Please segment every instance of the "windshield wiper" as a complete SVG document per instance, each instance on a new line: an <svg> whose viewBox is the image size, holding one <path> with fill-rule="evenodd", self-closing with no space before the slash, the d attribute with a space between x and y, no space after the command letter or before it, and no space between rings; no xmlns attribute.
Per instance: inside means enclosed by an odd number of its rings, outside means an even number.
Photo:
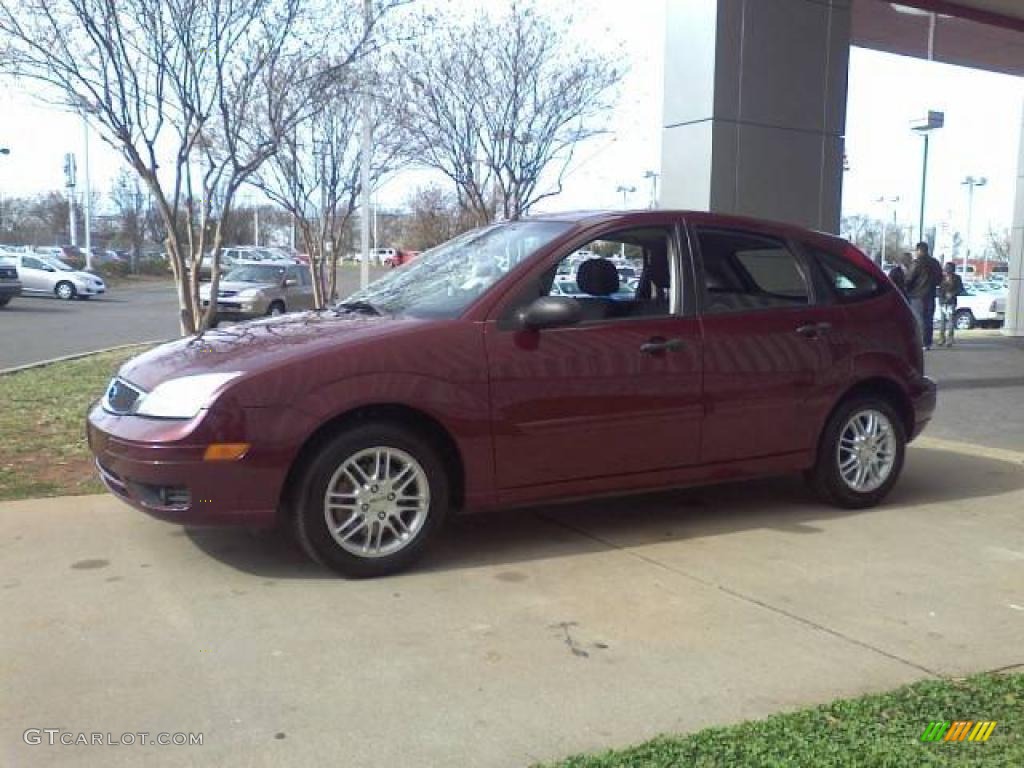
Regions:
<svg viewBox="0 0 1024 768"><path fill-rule="evenodd" d="M363 313L373 315L382 315L381 311L370 302L360 300L342 302L336 305L335 309L336 313L339 310L356 313Z"/></svg>

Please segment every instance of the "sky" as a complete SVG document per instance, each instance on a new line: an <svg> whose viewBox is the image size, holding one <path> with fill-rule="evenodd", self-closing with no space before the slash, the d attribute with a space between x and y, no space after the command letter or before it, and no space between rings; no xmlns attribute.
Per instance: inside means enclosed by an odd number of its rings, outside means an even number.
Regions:
<svg viewBox="0 0 1024 768"><path fill-rule="evenodd" d="M1007 76L854 48L851 53L846 145L850 169L844 176L843 214L893 215L903 224L916 223L921 169L921 139L910 132L908 123L933 108L945 111L946 127L933 136L930 159L928 220L948 220L954 228L965 229L966 192L959 182L967 175L986 176L990 183L975 192L974 233L980 238L990 222L994 227L1009 227L1013 209L1024 80ZM565 178L563 193L540 204L542 210L647 206L651 198L651 180L643 178L646 171L660 171L665 0L576 0L575 28L584 44L613 54L627 67L617 107L606 116L607 132L581 145ZM24 195L62 188L63 153L76 152L81 184L84 173L83 130L81 119L38 103L24 87L0 83L0 146L10 147L12 154L0 157L0 196ZM121 166L120 157L92 131L89 143L92 189L106 193ZM382 207L398 207L415 187L438 179L431 172L409 171L389 180L377 193ZM470 8L481 0L436 0ZM636 187L624 201L618 186ZM881 197L900 197L898 204L875 202Z"/></svg>

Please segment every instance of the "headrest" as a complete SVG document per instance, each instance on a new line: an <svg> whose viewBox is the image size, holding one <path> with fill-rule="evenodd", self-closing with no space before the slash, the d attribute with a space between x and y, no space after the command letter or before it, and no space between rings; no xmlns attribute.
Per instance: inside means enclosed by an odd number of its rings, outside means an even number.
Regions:
<svg viewBox="0 0 1024 768"><path fill-rule="evenodd" d="M582 262L577 271L577 284L580 290L591 296L605 297L618 292L620 285L619 274L612 262L604 258L592 258Z"/></svg>

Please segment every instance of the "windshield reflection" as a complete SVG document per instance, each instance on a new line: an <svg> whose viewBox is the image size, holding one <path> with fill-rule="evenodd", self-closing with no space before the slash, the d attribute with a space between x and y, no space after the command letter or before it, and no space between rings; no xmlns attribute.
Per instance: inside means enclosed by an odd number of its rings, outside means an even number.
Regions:
<svg viewBox="0 0 1024 768"><path fill-rule="evenodd" d="M369 307L376 313L445 318L457 317L475 300L515 266L570 229L572 225L567 223L544 221L517 221L495 224L473 230L424 253L417 259L393 271L336 305L337 310L348 311Z"/></svg>

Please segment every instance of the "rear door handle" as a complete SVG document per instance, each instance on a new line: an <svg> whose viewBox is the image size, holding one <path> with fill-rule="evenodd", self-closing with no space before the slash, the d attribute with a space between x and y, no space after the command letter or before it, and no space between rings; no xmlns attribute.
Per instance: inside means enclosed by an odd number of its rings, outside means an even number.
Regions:
<svg viewBox="0 0 1024 768"><path fill-rule="evenodd" d="M684 345L682 338L676 338L666 339L662 337L653 337L640 346L640 351L647 354L655 354L665 351L679 351Z"/></svg>
<svg viewBox="0 0 1024 768"><path fill-rule="evenodd" d="M832 327L831 323L827 322L820 322L818 323L813 323L800 326L796 329L796 333L807 338L816 338L829 331Z"/></svg>

